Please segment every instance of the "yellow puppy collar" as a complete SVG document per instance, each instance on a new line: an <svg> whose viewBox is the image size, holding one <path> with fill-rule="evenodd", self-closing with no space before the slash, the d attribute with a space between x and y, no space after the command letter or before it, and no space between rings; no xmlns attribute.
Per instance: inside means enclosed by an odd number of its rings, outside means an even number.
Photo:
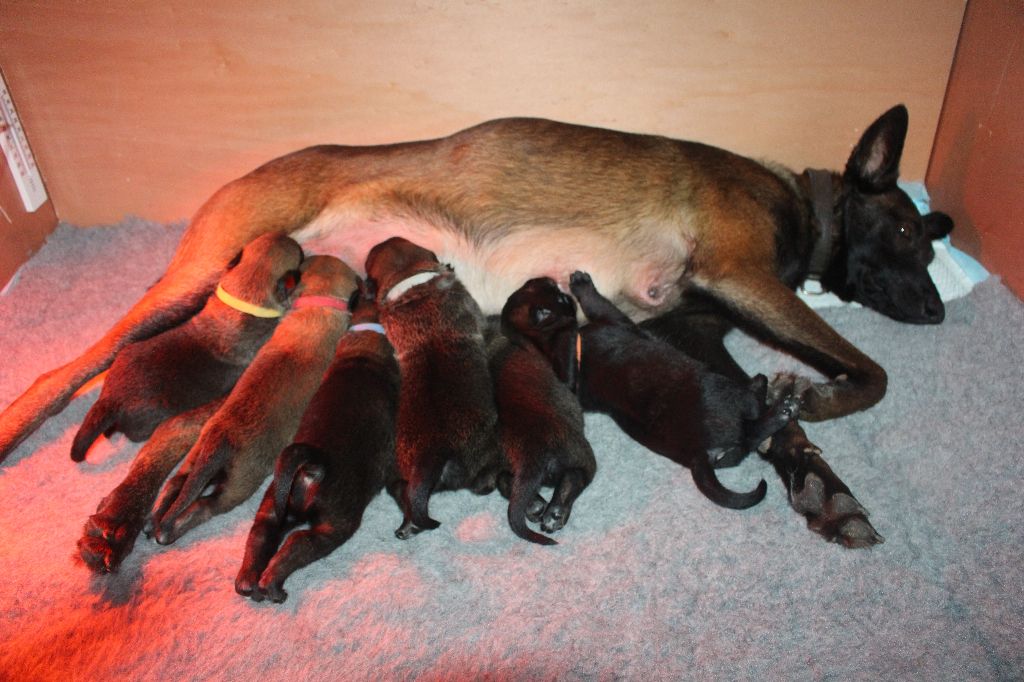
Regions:
<svg viewBox="0 0 1024 682"><path fill-rule="evenodd" d="M218 299L230 307L241 312L257 317L264 318L275 318L283 316L283 312L275 309L259 306L240 299L226 292L221 285L218 285L215 293Z"/></svg>

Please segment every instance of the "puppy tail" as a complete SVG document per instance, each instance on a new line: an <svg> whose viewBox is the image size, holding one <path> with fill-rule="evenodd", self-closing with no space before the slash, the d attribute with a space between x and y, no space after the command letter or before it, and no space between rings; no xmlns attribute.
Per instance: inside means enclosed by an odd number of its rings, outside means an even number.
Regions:
<svg viewBox="0 0 1024 682"><path fill-rule="evenodd" d="M287 514L289 501L295 480L304 465L308 465L316 459L316 450L305 443L293 443L285 448L280 454L277 462L274 481L275 489L274 508L276 518L280 521L285 521ZM323 466L318 464L316 465L322 472Z"/></svg>
<svg viewBox="0 0 1024 682"><path fill-rule="evenodd" d="M110 403L101 398L91 407L73 441L70 453L71 459L76 462L82 462L85 458L88 450L100 435L109 431L116 425L116 411Z"/></svg>
<svg viewBox="0 0 1024 682"><path fill-rule="evenodd" d="M746 493L739 493L728 489L718 480L713 467L706 453L699 453L694 459L691 468L691 472L697 488L712 501L721 506L733 509L745 509L753 506L762 501L766 494L767 486L766 482L762 479L754 490Z"/></svg>
<svg viewBox="0 0 1024 682"><path fill-rule="evenodd" d="M538 494L544 479L544 471L542 467L523 467L515 476L512 483L508 508L508 522L514 533L521 538L534 543L548 546L558 544L556 540L530 529L526 522L526 513L529 506Z"/></svg>

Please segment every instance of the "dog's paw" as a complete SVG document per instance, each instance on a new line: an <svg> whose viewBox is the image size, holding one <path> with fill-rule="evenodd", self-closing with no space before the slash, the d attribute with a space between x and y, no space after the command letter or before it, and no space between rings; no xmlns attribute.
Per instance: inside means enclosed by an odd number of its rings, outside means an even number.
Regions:
<svg viewBox="0 0 1024 682"><path fill-rule="evenodd" d="M548 533L555 532L564 528L569 518L571 508L552 501L545 511L541 521L541 529Z"/></svg>
<svg viewBox="0 0 1024 682"><path fill-rule="evenodd" d="M143 523L141 519L124 519L97 514L88 519L84 527L83 534L77 544L81 558L90 569L98 573L110 573L116 571L126 556L132 551L136 539L142 528Z"/></svg>
<svg viewBox="0 0 1024 682"><path fill-rule="evenodd" d="M817 385L810 378L790 373L778 373L769 383L766 400L767 405L774 406L789 398L794 398L802 404L806 393L813 390Z"/></svg>
<svg viewBox="0 0 1024 682"><path fill-rule="evenodd" d="M548 504L546 500L541 495L537 494L527 507L525 514L526 518L533 523L540 523L543 517Z"/></svg>
<svg viewBox="0 0 1024 682"><path fill-rule="evenodd" d="M569 278L570 291L575 295L582 291L592 289L593 287L593 282L591 277L588 273L580 271L574 271Z"/></svg>
<svg viewBox="0 0 1024 682"><path fill-rule="evenodd" d="M821 451L808 440L802 429L794 423L775 436L765 456L771 461L785 482L792 508L806 518L808 527L828 540L852 548L867 548L885 541L868 520L868 512L856 499L821 456Z"/></svg>

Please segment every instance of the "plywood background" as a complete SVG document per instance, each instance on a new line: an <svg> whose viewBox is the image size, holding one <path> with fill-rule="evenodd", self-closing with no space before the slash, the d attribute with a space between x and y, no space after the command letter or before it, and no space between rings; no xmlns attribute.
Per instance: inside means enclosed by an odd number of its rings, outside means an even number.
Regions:
<svg viewBox="0 0 1024 682"><path fill-rule="evenodd" d="M127 213L164 221L186 217L219 185L275 155L315 142L371 143L437 136L495 116L530 115L698 139L751 155L769 157L796 167L842 165L855 139L875 116L899 101L909 105L912 129L905 154L904 177L921 180L924 176L964 7L964 0L862 0L855 3L808 0L714 2L671 0L409 0L401 2L210 0L34 2L6 0L0 4L0 59L61 219L81 225L118 221Z"/></svg>

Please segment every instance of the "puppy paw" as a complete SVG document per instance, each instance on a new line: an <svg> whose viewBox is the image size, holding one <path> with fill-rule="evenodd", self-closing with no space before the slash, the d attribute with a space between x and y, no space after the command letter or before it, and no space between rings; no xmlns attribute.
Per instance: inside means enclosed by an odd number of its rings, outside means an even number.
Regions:
<svg viewBox="0 0 1024 682"><path fill-rule="evenodd" d="M548 504L544 498L538 494L534 498L526 509L525 515L528 520L534 523L540 523L543 517Z"/></svg>
<svg viewBox="0 0 1024 682"><path fill-rule="evenodd" d="M236 578L235 583L235 591L240 595L251 599L257 602L263 602L265 595L258 589L259 575L253 570L243 567Z"/></svg>
<svg viewBox="0 0 1024 682"><path fill-rule="evenodd" d="M272 580L267 581L261 580L257 591L268 598L275 603L282 603L287 599L288 593L284 590L282 581Z"/></svg>
<svg viewBox="0 0 1024 682"><path fill-rule="evenodd" d="M578 294L593 288L593 282L591 277L588 273L580 271L575 271L570 276L569 280L570 290L574 295L578 297Z"/></svg>
<svg viewBox="0 0 1024 682"><path fill-rule="evenodd" d="M110 573L116 571L126 556L132 551L136 539L143 526L142 520L133 518L125 519L96 514L90 517L85 524L82 537L77 542L79 553L85 564L93 571L99 573Z"/></svg>
<svg viewBox="0 0 1024 682"><path fill-rule="evenodd" d="M571 508L554 502L551 502L545 511L540 523L543 531L550 533L555 532L564 528L569 518Z"/></svg>

